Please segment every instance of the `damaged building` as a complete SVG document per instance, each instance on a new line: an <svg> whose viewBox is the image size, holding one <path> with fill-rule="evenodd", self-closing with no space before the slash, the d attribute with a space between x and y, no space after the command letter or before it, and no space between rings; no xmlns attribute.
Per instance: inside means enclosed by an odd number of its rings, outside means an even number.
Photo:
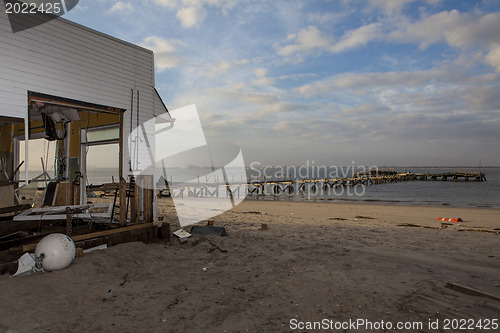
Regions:
<svg viewBox="0 0 500 333"><path fill-rule="evenodd" d="M18 21L18 25L27 24L33 27L13 34L8 16L2 2L0 8L0 164L0 214L2 221L0 237L7 237L13 233L30 231L32 222L48 221L43 223L53 227L66 216L76 219L88 216L100 217L119 227L132 223L158 221L153 169L145 170L154 162L155 142L154 122L148 121L159 115L168 115L168 111L155 88L154 56L152 51L61 18L54 19L42 24L41 16L26 16L22 19L35 22ZM118 156L117 161L118 178L114 180L110 203L92 206L89 196L89 183L86 178L87 152L93 147L115 145ZM29 147L38 139L53 142L54 165L52 174L47 172L48 160L31 155ZM30 171L30 162L36 159L44 172L34 178Z"/></svg>

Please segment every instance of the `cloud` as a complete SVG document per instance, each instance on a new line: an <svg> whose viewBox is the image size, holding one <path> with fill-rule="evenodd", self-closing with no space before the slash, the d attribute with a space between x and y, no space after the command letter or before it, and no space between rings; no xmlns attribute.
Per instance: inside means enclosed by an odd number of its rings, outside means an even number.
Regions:
<svg viewBox="0 0 500 333"><path fill-rule="evenodd" d="M398 15L361 26L345 32L341 38L335 39L333 35L328 35L321 31L316 26L310 25L296 33L290 34L282 41L274 44L278 54L285 57L285 61L298 63L304 61L306 57L312 54L319 55L324 52L339 53L364 46L371 41L378 41L407 44L417 44L423 50L434 44L445 41L452 48L471 49L478 47L491 52L500 42L500 13L491 13L485 14L478 11L470 13L461 13L457 10L444 11L428 16L424 16L419 20L412 22L406 16ZM392 11L411 1L372 1L372 4L379 6L383 5ZM332 14L317 14L309 14L309 19L327 20ZM486 62L495 67L496 52L492 52Z"/></svg>
<svg viewBox="0 0 500 333"><path fill-rule="evenodd" d="M174 8L178 5L178 1L176 0L154 0L152 1L158 5L169 8Z"/></svg>
<svg viewBox="0 0 500 333"><path fill-rule="evenodd" d="M339 13L321 12L318 12L314 13L308 13L307 16L308 21L310 21L314 23L318 23L322 24L326 23L333 22L346 15L346 13Z"/></svg>
<svg viewBox="0 0 500 333"><path fill-rule="evenodd" d="M420 87L431 84L450 84L452 85L469 80L466 76L454 67L452 69L445 67L437 67L426 70L398 72L396 71L382 72L352 73L340 74L315 82L294 88L293 92L300 94L303 97L308 98L334 90L343 89L353 89L360 90L364 89L373 90L390 87L401 88L413 88Z"/></svg>
<svg viewBox="0 0 500 333"><path fill-rule="evenodd" d="M323 52L339 53L348 50L365 45L370 41L380 37L380 33L381 23L372 23L352 30L348 31L336 42L334 36L329 36L323 33L316 27L311 25L306 28L301 29L298 33L288 35L285 41L289 45L280 46L276 43L275 46L278 50L278 54L294 62L300 62L304 60L306 56L314 53L319 54Z"/></svg>
<svg viewBox="0 0 500 333"><path fill-rule="evenodd" d="M201 7L186 7L178 10L176 16L180 20L183 27L186 28L190 28L196 26L205 19L206 15L205 10Z"/></svg>
<svg viewBox="0 0 500 333"><path fill-rule="evenodd" d="M407 4L415 1L417 0L370 0L370 4L372 7L376 7L383 8L386 13L391 14L395 12L399 11Z"/></svg>
<svg viewBox="0 0 500 333"><path fill-rule="evenodd" d="M361 105L353 107L347 107L335 112L334 117L337 118L351 117L360 116L366 116L370 115L386 113L386 112L391 111L391 109L383 105L378 104L374 103L366 103Z"/></svg>
<svg viewBox="0 0 500 333"><path fill-rule="evenodd" d="M480 16L476 13L461 13L457 10L450 10L437 13L413 23L408 21L404 22L404 26L395 30L389 34L387 39L390 41L404 43L417 43L422 50L433 44L442 41L446 41L451 47L466 48L474 47L478 45L488 47L493 43L500 43L500 34L496 33L500 30L500 13L492 13Z"/></svg>
<svg viewBox="0 0 500 333"><path fill-rule="evenodd" d="M500 73L500 45L499 45L497 46L496 46L486 55L485 62L490 65L496 69L496 72Z"/></svg>
<svg viewBox="0 0 500 333"><path fill-rule="evenodd" d="M178 53L176 45L183 44L176 40L166 40L160 37L154 36L150 36L145 39L141 45L142 46L153 51L155 55L155 64L158 72L163 72L164 70L176 67L180 65L181 61L177 54Z"/></svg>
<svg viewBox="0 0 500 333"><path fill-rule="evenodd" d="M110 14L113 13L127 11L132 11L133 8L131 4L126 2L120 1L118 1L106 12Z"/></svg>
<svg viewBox="0 0 500 333"><path fill-rule="evenodd" d="M254 70L254 73L256 77L250 81L251 84L255 86L270 86L274 84L275 80L275 79L267 77L267 70L264 68L258 68Z"/></svg>
<svg viewBox="0 0 500 333"><path fill-rule="evenodd" d="M329 48L332 44L334 39L331 37L326 35L319 31L317 27L311 25L302 29L297 34L289 34L286 39L290 44L284 46L274 45L278 50L278 54L287 57L295 57L296 61L302 61L305 55L321 51Z"/></svg>
<svg viewBox="0 0 500 333"><path fill-rule="evenodd" d="M177 10L176 17L184 28L190 28L198 26L207 18L207 12L206 8L210 7L220 9L225 16L229 10L233 8L240 0L153 0L154 3L160 6L173 10Z"/></svg>
<svg viewBox="0 0 500 333"><path fill-rule="evenodd" d="M272 94L267 93L255 92L230 91L219 91L219 95L241 102L250 103L260 105L264 105L277 102L277 97Z"/></svg>
<svg viewBox="0 0 500 333"><path fill-rule="evenodd" d="M373 23L371 24L365 25L353 30L347 31L344 35L340 40L340 41L331 46L329 49L331 52L337 53L358 47L359 46L365 45L370 41L378 37L381 23Z"/></svg>
<svg viewBox="0 0 500 333"><path fill-rule="evenodd" d="M228 73L232 68L237 67L243 66L248 64L251 62L247 59L240 59L242 60L230 61L222 61L217 64L217 65L206 70L204 74L207 78L214 78L214 77Z"/></svg>
<svg viewBox="0 0 500 333"><path fill-rule="evenodd" d="M287 112L291 113L299 111L304 111L310 109L310 107L306 105L302 104L293 103L287 102L276 102L274 103L265 105L261 108L255 113L259 118L263 118L274 114Z"/></svg>

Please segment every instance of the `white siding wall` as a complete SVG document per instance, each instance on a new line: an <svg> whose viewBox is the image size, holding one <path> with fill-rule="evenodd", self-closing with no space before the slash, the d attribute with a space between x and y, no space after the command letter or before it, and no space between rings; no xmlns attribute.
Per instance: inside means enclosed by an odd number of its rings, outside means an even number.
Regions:
<svg viewBox="0 0 500 333"><path fill-rule="evenodd" d="M133 45L66 20L59 18L27 30L13 34L2 1L0 5L0 115L27 118L27 92L31 91L85 102L126 109L124 121L126 137L124 143L129 144L128 135L131 117L136 127L136 92L134 96L134 110L130 113L131 97L131 90L140 91L140 123L145 123L153 117L158 108L155 104L153 51ZM151 160L145 144L139 150L140 165L144 166ZM154 153L154 126L147 126L148 140ZM128 170L128 156L124 162L124 170Z"/></svg>

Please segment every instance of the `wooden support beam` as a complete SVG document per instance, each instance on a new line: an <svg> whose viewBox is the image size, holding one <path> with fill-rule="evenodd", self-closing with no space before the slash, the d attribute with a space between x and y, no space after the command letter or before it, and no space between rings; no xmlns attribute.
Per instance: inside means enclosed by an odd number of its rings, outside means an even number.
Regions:
<svg viewBox="0 0 500 333"><path fill-rule="evenodd" d="M11 213L19 213L22 211L27 210L31 208L31 204L20 204L22 205L17 205L13 206L0 208L0 214Z"/></svg>
<svg viewBox="0 0 500 333"><path fill-rule="evenodd" d="M66 207L66 235L71 236L72 231L71 220L71 209L68 207Z"/></svg>
<svg viewBox="0 0 500 333"><path fill-rule="evenodd" d="M153 176L145 176L144 179L144 218L145 222L153 222Z"/></svg>
<svg viewBox="0 0 500 333"><path fill-rule="evenodd" d="M127 213L126 208L127 204L126 191L126 182L124 178L120 176L119 193L119 205L120 207L119 211L120 221L120 225L123 226L126 224L127 220Z"/></svg>
<svg viewBox="0 0 500 333"><path fill-rule="evenodd" d="M140 204L140 199L143 194L142 189L143 189L141 185L142 176L138 176L136 179L134 193L134 200L132 200L132 205L136 206L135 207L134 216L132 217L132 221L137 222L141 221L140 220L140 213L141 209Z"/></svg>
<svg viewBox="0 0 500 333"><path fill-rule="evenodd" d="M1 223L0 228L0 236L4 236L20 231L27 231L32 229L36 229L44 226L51 225L57 223L61 223L61 220L50 220L40 220L18 221L5 221Z"/></svg>
<svg viewBox="0 0 500 333"><path fill-rule="evenodd" d="M144 223L120 228L97 232L87 234L79 235L72 237L72 239L75 243L78 242L109 236L115 235L128 232L142 229L153 228L153 223ZM35 244L29 244L23 246L23 252L27 252L32 251L36 248L37 243Z"/></svg>
<svg viewBox="0 0 500 333"><path fill-rule="evenodd" d="M163 222L158 228L158 238L163 241L167 243L169 243L171 239L171 226L169 222Z"/></svg>

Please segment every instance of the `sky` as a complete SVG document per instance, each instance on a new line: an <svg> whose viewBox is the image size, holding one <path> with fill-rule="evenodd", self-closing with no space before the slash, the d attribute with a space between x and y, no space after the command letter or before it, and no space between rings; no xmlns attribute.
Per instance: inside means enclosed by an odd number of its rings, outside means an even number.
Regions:
<svg viewBox="0 0 500 333"><path fill-rule="evenodd" d="M172 110L193 104L197 107L207 139L211 143L232 142L240 145L247 166L254 162L270 165L300 165L313 161L317 165L467 165L500 165L500 1L390 0L303 0L278 1L248 0L86 0L80 2L65 18L155 51L156 86L167 107Z"/></svg>

